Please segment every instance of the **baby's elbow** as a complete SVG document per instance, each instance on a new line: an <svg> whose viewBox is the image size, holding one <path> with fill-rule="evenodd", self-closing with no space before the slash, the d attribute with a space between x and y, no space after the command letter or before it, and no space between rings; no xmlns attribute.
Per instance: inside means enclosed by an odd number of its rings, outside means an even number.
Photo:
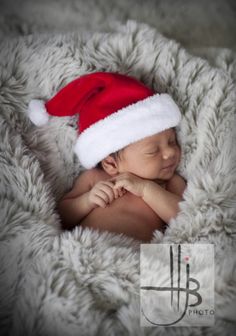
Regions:
<svg viewBox="0 0 236 336"><path fill-rule="evenodd" d="M67 201L66 199L62 199L59 203L57 209L58 214L59 214L61 225L61 229L64 230L68 230L74 227L72 220L72 217L70 211L68 211L68 206Z"/></svg>

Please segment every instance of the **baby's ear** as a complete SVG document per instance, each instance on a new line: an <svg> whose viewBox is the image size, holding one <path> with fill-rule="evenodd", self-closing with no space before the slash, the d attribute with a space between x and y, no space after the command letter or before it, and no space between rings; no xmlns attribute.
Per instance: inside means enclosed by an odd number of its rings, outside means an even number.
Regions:
<svg viewBox="0 0 236 336"><path fill-rule="evenodd" d="M118 168L117 163L115 159L115 158L110 155L109 155L101 161L101 164L104 170L105 171L110 175L114 175L118 173Z"/></svg>

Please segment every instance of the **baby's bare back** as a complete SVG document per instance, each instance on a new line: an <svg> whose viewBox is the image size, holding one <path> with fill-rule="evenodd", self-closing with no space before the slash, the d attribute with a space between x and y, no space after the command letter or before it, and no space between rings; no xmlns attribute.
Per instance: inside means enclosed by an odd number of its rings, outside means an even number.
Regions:
<svg viewBox="0 0 236 336"><path fill-rule="evenodd" d="M150 241L155 229L162 231L164 230L165 223L160 218L141 198L134 195L127 191L124 195L114 200L111 204L107 205L106 208L97 207L90 212L80 223L80 226L120 233L124 233L127 235L143 241ZM100 180L106 180L111 177L102 170L96 177L95 184Z"/></svg>

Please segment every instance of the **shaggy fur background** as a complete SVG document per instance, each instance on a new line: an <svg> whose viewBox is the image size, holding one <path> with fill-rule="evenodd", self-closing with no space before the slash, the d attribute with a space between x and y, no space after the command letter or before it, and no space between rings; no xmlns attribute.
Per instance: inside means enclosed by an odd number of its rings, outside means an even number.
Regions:
<svg viewBox="0 0 236 336"><path fill-rule="evenodd" d="M1 51L1 180L1 334L22 335L131 335L149 335L170 334L200 335L232 334L234 330L235 268L235 182L235 109L236 103L235 86L230 76L223 70L210 67L206 61L191 56L178 44L165 38L149 27L131 21L124 25L118 26L110 33L54 35L50 39L47 35L25 37L2 43ZM133 75L154 88L172 94L184 115L177 133L184 151L179 171L189 182L178 218L172 220L164 238L163 242L210 242L215 244L215 268L216 274L215 295L216 325L211 328L139 328L139 244L128 237L78 228L71 233L60 233L59 218L55 210L56 203L63 193L69 189L81 168L72 151L73 142L76 138L75 119L65 118L52 118L48 125L36 129L25 116L28 101L34 97L46 99L52 96L58 89L77 76L98 70L105 71L118 71ZM157 243L163 239L157 231L152 242Z"/></svg>
<svg viewBox="0 0 236 336"><path fill-rule="evenodd" d="M204 47L227 48L232 49L236 47L236 38L235 34L236 28L236 8L234 0L196 0L131 0L61 0L1 0L0 5L1 9L0 14L0 32L4 38L6 36L27 35L32 33L53 32L68 32L76 30L83 31L93 30L94 31L103 31L111 28L116 20L124 23L129 19L150 24L155 27L166 36L177 40L188 48L192 47L197 48Z"/></svg>
<svg viewBox="0 0 236 336"><path fill-rule="evenodd" d="M235 331L235 301L236 293L235 255L236 185L235 120L236 98L235 84L236 74L235 56L232 50L209 48L194 51L207 57L210 63L187 53L180 44L165 38L153 28L131 21L124 25L115 22L106 32L95 33L87 31L63 34L49 33L50 29L40 30L35 16L25 15L26 20L17 21L11 31L9 23L4 25L7 38L2 39L0 51L0 173L0 217L1 260L0 269L0 325L1 335L160 335L233 335ZM139 243L125 236L77 228L72 232L61 232L59 218L55 209L57 201L72 185L81 168L72 151L73 144L76 138L76 123L74 118L52 118L47 126L35 128L26 117L27 105L31 98L48 99L64 85L76 77L96 70L101 71L117 71L135 76L154 89L170 93L181 108L183 119L177 131L183 152L179 173L189 181L178 217L171 222L163 238L157 231L152 242L194 243L199 242L209 242L215 245L215 296L216 326L209 328L139 328ZM27 36L27 27L32 27L33 35ZM25 26L26 31L22 33L16 28Z"/></svg>

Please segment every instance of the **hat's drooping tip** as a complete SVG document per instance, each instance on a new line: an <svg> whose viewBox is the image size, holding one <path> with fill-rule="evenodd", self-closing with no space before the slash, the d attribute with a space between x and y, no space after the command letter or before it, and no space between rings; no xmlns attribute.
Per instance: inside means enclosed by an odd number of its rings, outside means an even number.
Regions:
<svg viewBox="0 0 236 336"><path fill-rule="evenodd" d="M30 101L28 108L28 115L31 121L37 126L41 126L45 125L48 121L49 120L49 116L46 109L44 101L36 99L34 99Z"/></svg>

